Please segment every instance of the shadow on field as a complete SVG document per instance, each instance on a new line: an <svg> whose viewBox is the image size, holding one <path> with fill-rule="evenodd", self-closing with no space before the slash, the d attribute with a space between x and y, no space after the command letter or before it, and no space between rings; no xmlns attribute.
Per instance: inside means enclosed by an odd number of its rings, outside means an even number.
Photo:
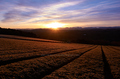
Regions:
<svg viewBox="0 0 120 79"><path fill-rule="evenodd" d="M113 79L113 75L112 75L110 67L106 59L102 46L101 45L102 56L104 64L104 73L105 79Z"/></svg>

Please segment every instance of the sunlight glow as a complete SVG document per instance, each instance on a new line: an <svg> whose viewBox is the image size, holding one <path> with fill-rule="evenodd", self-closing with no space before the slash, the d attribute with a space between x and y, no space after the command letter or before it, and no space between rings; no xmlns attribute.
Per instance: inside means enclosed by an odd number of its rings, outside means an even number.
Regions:
<svg viewBox="0 0 120 79"><path fill-rule="evenodd" d="M56 22L52 23L45 25L49 28L51 28L56 29L64 26L66 24L58 23L59 22Z"/></svg>

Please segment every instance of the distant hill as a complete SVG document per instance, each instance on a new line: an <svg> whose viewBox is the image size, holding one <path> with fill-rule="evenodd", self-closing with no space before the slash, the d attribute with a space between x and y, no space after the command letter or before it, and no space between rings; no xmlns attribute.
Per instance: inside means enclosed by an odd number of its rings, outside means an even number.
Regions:
<svg viewBox="0 0 120 79"><path fill-rule="evenodd" d="M69 42L80 43L93 44L108 45L120 45L120 27L103 27L95 28L91 27L85 28L80 28L76 27L79 29L73 28L68 28L57 30L45 29L41 29L27 30L28 31L33 33L37 35L37 37L46 39L50 39L55 40Z"/></svg>
<svg viewBox="0 0 120 79"><path fill-rule="evenodd" d="M22 36L31 37L35 37L43 39L47 39L61 41L69 43L76 43L91 44L107 45L119 45L120 47L120 27L99 27L95 28L97 27L93 27L83 28L76 27L72 28L62 28L58 30L46 29L27 29L29 30L25 29L20 30L8 29L0 28L0 34L15 35Z"/></svg>
<svg viewBox="0 0 120 79"><path fill-rule="evenodd" d="M117 27L70 27L64 28L60 28L60 30L83 30L90 29L88 30L93 29L120 29L120 26L115 26Z"/></svg>
<svg viewBox="0 0 120 79"><path fill-rule="evenodd" d="M35 34L31 32L27 32L19 30L11 29L4 28L0 28L0 34L15 35L21 36L32 37L36 37L36 35Z"/></svg>

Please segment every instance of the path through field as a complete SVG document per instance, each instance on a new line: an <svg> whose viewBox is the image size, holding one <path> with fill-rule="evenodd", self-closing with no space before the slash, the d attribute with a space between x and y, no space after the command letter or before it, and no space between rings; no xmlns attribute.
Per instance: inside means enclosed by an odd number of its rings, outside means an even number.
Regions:
<svg viewBox="0 0 120 79"><path fill-rule="evenodd" d="M63 43L59 41L49 40L47 41L43 39L38 39L12 36L8 36L0 35L0 78L3 79L22 79L20 78L27 79L53 79L100 79L118 79L120 78L119 74L120 76L120 47L116 46L107 46L95 45L81 44L67 43Z"/></svg>

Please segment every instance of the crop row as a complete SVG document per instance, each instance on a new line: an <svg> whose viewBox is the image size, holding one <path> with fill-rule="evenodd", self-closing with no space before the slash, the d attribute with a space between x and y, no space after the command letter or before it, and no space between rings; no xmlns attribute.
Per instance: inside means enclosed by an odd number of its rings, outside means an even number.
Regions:
<svg viewBox="0 0 120 79"><path fill-rule="evenodd" d="M104 48L103 49L105 54L110 67L111 72L114 79L120 79L120 74L119 76L120 72L120 51L115 49L108 46L104 46Z"/></svg>
<svg viewBox="0 0 120 79"><path fill-rule="evenodd" d="M0 58L1 61L0 62L7 61L9 62L9 60L13 60L22 59L20 60L24 59L22 60L26 59L24 58L29 59L39 57L45 56L48 55L55 54L63 52L77 50L77 49L71 49L67 50L63 49L55 49L57 50L43 51L36 52L28 53L24 53L20 54L22 53L13 54L1 55ZM85 47L80 46L82 47L78 49L85 49L83 48Z"/></svg>
<svg viewBox="0 0 120 79"><path fill-rule="evenodd" d="M68 64L53 72L49 75L46 76L42 79L61 79L59 78L68 79L104 79L104 71L103 67L104 65L102 55L101 47L99 45L97 48L90 51L89 51L78 58L76 59L72 62Z"/></svg>
<svg viewBox="0 0 120 79"><path fill-rule="evenodd" d="M50 55L38 58L31 59L17 62L15 63L8 64L6 65L0 66L0 76L2 79L5 78L14 78L12 79L17 78L41 78L57 69L67 64L72 61L78 57L82 54L88 51L89 50L91 50L95 48L95 46L93 47L87 48L71 51L65 52L52 55Z"/></svg>
<svg viewBox="0 0 120 79"><path fill-rule="evenodd" d="M54 43L42 42L38 42L28 41L20 40L8 39L0 38L0 55L12 54L21 53L26 53L30 52L28 53L32 52L45 51L49 50L48 51L59 49L67 50L70 49L76 49L81 47L82 46L87 46L83 44L72 44L58 43Z"/></svg>
<svg viewBox="0 0 120 79"><path fill-rule="evenodd" d="M69 44L56 43L52 44L54 43L47 43L47 44L44 42L45 43L41 42L34 42L24 41L9 39L0 39L1 45L4 44L4 45L2 46L7 48L6 50L8 51L0 51L0 60L2 61L6 61L10 62L8 60L18 59L23 58L23 59L28 57L31 58L29 57L33 58L43 56L49 54L59 53L62 52L66 51L70 51L80 48L78 49L86 47L91 47L91 45L87 45L75 44L71 44L73 45ZM14 48L15 46L15 50L10 50L11 47L12 47ZM29 47L29 51L28 49ZM19 48L20 47L22 48Z"/></svg>

